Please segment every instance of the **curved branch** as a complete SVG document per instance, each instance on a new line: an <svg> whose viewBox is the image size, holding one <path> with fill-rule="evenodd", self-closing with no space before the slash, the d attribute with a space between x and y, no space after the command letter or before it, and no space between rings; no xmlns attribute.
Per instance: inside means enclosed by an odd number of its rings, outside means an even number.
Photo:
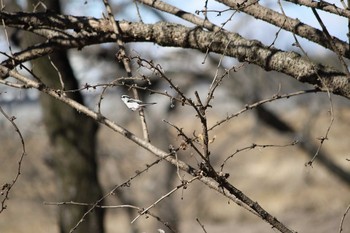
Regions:
<svg viewBox="0 0 350 233"><path fill-rule="evenodd" d="M268 71L272 70L286 74L304 83L308 83L314 85L321 90L328 91L350 99L350 84L346 74L334 68L315 63L305 59L295 52L288 52L266 46L264 46L261 42L253 40L248 40L236 33L232 33L224 31L212 32L203 30L202 28L189 28L178 24L162 22L152 24L134 23L123 21L117 23L121 30L121 39L125 42L152 42L164 46L178 47L196 49L205 53L208 51L237 58L240 61L244 61L255 64ZM52 47L69 48L76 48L80 49L85 46L115 41L116 37L112 28L105 19L101 19L56 15L56 17L52 14L47 19L59 19L63 18L71 22L64 25L60 24L61 30L76 29L78 34L74 39L60 38L51 38L47 43L52 43ZM5 20L7 25L18 27L24 23L20 22L15 23L13 19L4 18L5 16L1 11L0 18ZM38 13L28 13L26 17L40 18L45 15ZM14 55L15 61L18 53ZM31 25L32 30L35 25ZM2 64L10 63L6 61ZM51 51L47 49L48 54Z"/></svg>

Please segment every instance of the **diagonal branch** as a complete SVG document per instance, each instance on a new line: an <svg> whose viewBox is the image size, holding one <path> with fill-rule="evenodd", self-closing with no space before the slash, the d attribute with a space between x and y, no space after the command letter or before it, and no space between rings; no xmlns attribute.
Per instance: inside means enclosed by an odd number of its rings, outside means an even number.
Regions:
<svg viewBox="0 0 350 233"><path fill-rule="evenodd" d="M333 39L328 30L324 24L321 18L317 12L315 8L311 8L312 11L320 25L323 31L323 33L328 40L328 42L333 51L336 53L340 62L343 67L344 72L346 73L349 78L350 78L350 74L346 63L345 62L343 58L338 50L338 49L334 43Z"/></svg>
<svg viewBox="0 0 350 233"><path fill-rule="evenodd" d="M284 0L295 4L317 9L325 11L330 13L348 18L350 18L350 10L348 9L343 9L338 7L334 4L332 4L328 2L321 0L323 1L304 0Z"/></svg>
<svg viewBox="0 0 350 233"><path fill-rule="evenodd" d="M293 233L293 231L288 228L265 210L256 202L252 200L242 192L229 183L225 177L220 175L213 170L206 174L208 176L203 176L203 171L195 169L184 162L173 156L168 156L172 153L168 153L156 147L147 141L138 137L109 119L79 103L63 95L57 90L51 89L36 81L32 80L17 72L0 65L0 74L8 75L24 83L30 87L37 89L66 104L78 111L84 114L127 138L158 157L165 160L194 177L199 177L199 180L209 187L215 190L235 202L237 198L240 202L241 201L259 216L281 232ZM228 194L224 191L226 190L230 193Z"/></svg>
<svg viewBox="0 0 350 233"><path fill-rule="evenodd" d="M224 29L216 25L205 19L203 19L191 13L185 11L169 4L159 0L137 0L137 1L149 6L149 7L174 15L194 24L200 26L204 27L211 31L219 31Z"/></svg>
<svg viewBox="0 0 350 233"><path fill-rule="evenodd" d="M251 0L246 1L242 4L238 4L237 1L227 0L216 0L230 7L235 10L238 10L252 16L257 19L260 19L270 24L271 24L300 36L333 51L333 48L329 45L328 40L321 31L315 28L301 22L300 20L287 17L282 14L265 7L259 4L256 0ZM350 52L349 45L345 42L333 36L334 43L341 55L347 58L350 58ZM251 4L252 1L255 3Z"/></svg>

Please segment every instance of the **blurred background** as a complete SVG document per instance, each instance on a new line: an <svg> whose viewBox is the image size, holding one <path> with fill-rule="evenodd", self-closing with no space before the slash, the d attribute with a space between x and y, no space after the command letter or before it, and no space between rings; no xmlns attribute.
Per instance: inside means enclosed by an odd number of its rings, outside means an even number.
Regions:
<svg viewBox="0 0 350 233"><path fill-rule="evenodd" d="M296 232L339 232L340 221L350 201L349 148L350 112L348 100L334 95L330 97L325 93L299 95L291 98L276 100L245 112L209 132L212 163L219 170L225 159L232 156L224 165L224 171L230 174L229 181ZM13 89L0 84L0 105L8 115L17 117L15 121L24 137L27 152L22 164L20 178L11 191L6 210L0 214L0 233L18 232L60 232L58 215L65 205L49 205L43 203L66 201L59 198L60 188L55 170L55 152L43 121L43 110L37 90ZM164 48L152 43L130 43L125 46L130 56L140 56L160 65L165 74L188 96L194 99L195 90L204 99L216 74L236 66L236 71L231 71L216 91L210 109L207 114L209 127L257 101L271 98L276 94L285 94L314 88L277 72L267 72L254 65L239 63L236 59L215 54L206 55L197 51L178 48ZM199 182L194 182L186 189L180 190L152 209L155 213L174 225L177 232L204 232L196 220L200 220L208 232L274 232L270 225ZM116 185L121 184L156 160L157 158L109 129L100 127L96 136L96 162L98 166L97 175L104 195ZM149 126L151 142L167 152L170 145L178 147L183 141L176 130L162 120L168 121L183 129L190 136L201 133L200 122L192 108L173 101L164 95L154 94L148 90L139 92L143 100L158 103L146 109L146 118ZM108 83L120 77L126 77L124 69L115 59L117 48L115 43L88 46L82 50L69 50L67 55L79 87ZM215 1L208 1L208 18L218 25L224 24L225 29L283 50L301 52L293 45L294 39L290 33L239 12L234 13ZM146 208L180 183L176 169L163 161L132 181L130 186L120 188L117 193L106 198L104 205L130 204ZM11 181L17 172L19 157L22 151L18 135L5 117L0 117L0 184ZM160 228L168 232L167 228L156 220L143 216L134 223L129 224L138 212L125 208L110 208L105 211L104 221L105 232L156 232ZM129 92L125 86L118 85L105 90L100 112L137 135L142 135L138 114L127 109L121 101L120 96ZM190 27L196 26L169 14L157 11L135 1L115 1L110 1L116 19L149 23L165 21L183 24ZM106 11L102 1L71 1L61 0L60 4L63 14L101 18ZM336 55L302 38L297 38L310 57L314 61L340 68ZM134 77L148 76L152 84L139 83L161 93L176 94L167 82L155 76L150 70L138 66L136 60L131 60ZM287 15L315 27L320 28L309 9L283 1L283 8ZM331 34L346 41L347 20L325 13L319 12ZM102 87L81 91L85 104L96 111L102 92ZM204 9L204 1L165 1L191 13ZM179 158L196 167L201 160L190 147L178 153ZM7 12L31 8L26 0L5 1ZM11 49L14 53L22 49L13 40L25 40L26 36L9 28ZM312 166L304 166L314 155L333 118L329 134ZM6 35L2 27L0 45L1 52L9 53ZM259 3L277 11L280 7L277 1L266 0ZM344 233L350 229L350 221L347 215L344 224ZM261 145L254 148L248 148L254 144ZM1 56L2 61L8 57ZM334 4L341 5L337 0Z"/></svg>

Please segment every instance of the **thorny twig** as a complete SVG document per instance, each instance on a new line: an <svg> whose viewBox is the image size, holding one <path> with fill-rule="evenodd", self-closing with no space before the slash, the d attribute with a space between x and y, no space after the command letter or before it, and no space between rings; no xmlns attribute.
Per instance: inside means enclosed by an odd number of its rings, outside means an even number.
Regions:
<svg viewBox="0 0 350 233"><path fill-rule="evenodd" d="M320 143L312 159L306 163L305 162L305 166L312 166L313 163L320 151L324 142L324 141L328 139L328 133L329 133L334 121L333 104L330 89L317 71L316 66L315 68L313 64L313 69L315 70L318 80L322 83L326 90L328 97L330 108L330 121L326 131L325 135L319 138L320 139ZM322 21L314 8L311 8L314 14L318 20L328 41L328 42L334 50L343 66L344 66L344 61L340 55L339 51L336 47L333 40L330 36L327 29L324 25ZM310 57L308 55L304 49L299 42L294 32L292 34L295 41L295 46L297 46L308 60L311 61ZM280 2L280 0L278 0L282 13L285 17L287 17ZM347 75L348 80L350 76L346 64L344 68Z"/></svg>
<svg viewBox="0 0 350 233"><path fill-rule="evenodd" d="M245 107L237 112L229 115L225 117L225 118L221 120L216 122L213 126L209 127L208 131L210 131L224 123L227 122L233 118L238 116L247 111L255 108L260 105L280 99L286 98L287 99L291 97L300 95L304 94L320 92L322 90L316 89L311 89L309 90L299 91L287 94L276 94L272 96L273 97L267 99L261 100L252 104L249 104L245 105Z"/></svg>
<svg viewBox="0 0 350 233"><path fill-rule="evenodd" d="M26 149L24 139L18 127L14 121L17 118L8 116L4 110L3 110L1 106L0 107L0 111L3 116L10 122L19 136L22 146L22 152L20 157L18 161L17 173L11 183L6 183L2 185L0 194L4 197L1 201L0 213L2 213L7 207L5 203L8 199L9 197L10 191L13 187L17 181L21 173L22 162L26 153Z"/></svg>
<svg viewBox="0 0 350 233"><path fill-rule="evenodd" d="M134 218L131 222L132 223L133 223L140 217L145 214L147 214L150 209L154 207L160 202L171 195L172 194L178 190L184 188L186 188L188 184L192 183L193 181L198 179L200 177L196 176L198 177L193 177L192 179L187 181L183 180L181 184L177 186L167 193L160 198L148 207L140 212L139 215Z"/></svg>
<svg viewBox="0 0 350 233"><path fill-rule="evenodd" d="M193 140L194 139L192 139L185 134L182 129L171 123L169 121L163 120L163 121L173 127L178 131L179 135L183 137L186 140L184 140L186 144L189 144L197 153L203 160L207 160L206 159L200 150L194 145Z"/></svg>
<svg viewBox="0 0 350 233"><path fill-rule="evenodd" d="M328 93L328 98L330 105L330 112L329 110L330 117L330 121L325 133L325 135L318 138L320 141L320 143L317 149L317 150L311 160L306 163L305 162L305 166L312 166L313 163L317 157L317 156L323 145L325 140L328 140L328 135L330 131L334 121L333 103L332 99L329 92Z"/></svg>
<svg viewBox="0 0 350 233"><path fill-rule="evenodd" d="M348 205L341 219L341 221L339 227L339 233L341 233L343 230L343 225L345 218L348 213L350 209L350 205Z"/></svg>
<svg viewBox="0 0 350 233"><path fill-rule="evenodd" d="M252 145L248 146L238 149L233 153L226 158L221 165L221 171L223 171L225 165L228 160L232 158L237 154L243 151L247 150L251 150L255 148L260 148L277 147L284 147L296 145L298 142L299 141L294 141L288 144L283 145L265 144L257 144L253 143Z"/></svg>

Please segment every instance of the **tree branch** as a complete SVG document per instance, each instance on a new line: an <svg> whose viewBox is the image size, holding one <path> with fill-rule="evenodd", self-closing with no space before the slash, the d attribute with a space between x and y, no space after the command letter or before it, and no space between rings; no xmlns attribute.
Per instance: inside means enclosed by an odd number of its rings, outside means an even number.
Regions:
<svg viewBox="0 0 350 233"><path fill-rule="evenodd" d="M241 201L263 219L281 232L293 233L293 231L289 229L261 207L258 203L253 201L243 193L228 182L226 178L211 170L203 176L203 171L194 168L182 161L168 153L156 147L147 141L140 138L133 134L129 131L105 117L68 97L61 94L61 92L51 89L36 81L32 80L17 72L0 65L0 74L8 75L24 83L30 87L37 89L66 104L78 111L84 114L127 138L158 157L165 160L194 177L199 177L199 180L209 187L213 189L232 200L236 203L236 199ZM230 191L228 195L224 190Z"/></svg>
<svg viewBox="0 0 350 233"><path fill-rule="evenodd" d="M295 4L296 4L312 8L314 8L325 11L330 13L348 18L350 18L350 11L347 9L343 9L338 7L334 4L332 4L322 0L323 1L304 0L284 0Z"/></svg>
<svg viewBox="0 0 350 233"><path fill-rule="evenodd" d="M311 84L323 91L329 91L333 93L350 99L350 85L346 74L334 68L315 63L305 59L295 52L286 52L278 49L265 46L258 41L252 40L248 40L236 33L232 33L223 31L213 32L206 31L200 28L189 28L178 24L161 22L153 24L134 23L122 21L117 23L121 30L121 37L124 42L152 42L164 46L178 47L196 49L205 53L208 51L237 58L240 61L244 61L255 64L268 71L272 70L286 74L296 79L301 82ZM16 14L11 14L0 12L0 19L5 19L6 25L31 30L35 27L43 27L42 21L48 23L47 28L50 24L49 18L55 23L58 19L64 19L63 22L70 21L66 24L57 24L61 30L75 29L79 32L77 36L72 39L62 38L50 38L45 51L49 54L55 48L80 48L90 45L110 42L114 42L116 38L114 31L105 19L97 19L85 17L77 17L52 14L43 21L40 18L46 16L40 13L27 13L21 19L22 13L18 13L20 19L16 18ZM42 22L37 24L29 24L25 22ZM15 60L21 53L13 55ZM6 64L11 63L11 61L5 61L1 64ZM51 49L48 48L51 42ZM26 24L28 28L22 26ZM30 55L25 58L30 59ZM82 38L83 34L87 37Z"/></svg>
<svg viewBox="0 0 350 233"><path fill-rule="evenodd" d="M149 6L150 7L176 16L194 24L200 26L204 27L211 31L217 31L224 30L224 29L216 25L205 19L203 19L191 13L185 11L162 1L156 0L137 0L137 1Z"/></svg>
<svg viewBox="0 0 350 233"><path fill-rule="evenodd" d="M230 7L235 10L243 12L252 16L257 19L260 19L268 23L276 26L283 29L294 33L313 42L333 51L332 47L329 45L328 40L321 31L308 25L301 22L300 20L287 17L282 14L265 7L261 5L255 0L250 0L246 1L242 4L235 3L238 1L226 0L216 0ZM339 49L341 55L345 57L350 58L350 52L349 47L347 43L333 36L334 45ZM250 3L254 2L254 4Z"/></svg>

